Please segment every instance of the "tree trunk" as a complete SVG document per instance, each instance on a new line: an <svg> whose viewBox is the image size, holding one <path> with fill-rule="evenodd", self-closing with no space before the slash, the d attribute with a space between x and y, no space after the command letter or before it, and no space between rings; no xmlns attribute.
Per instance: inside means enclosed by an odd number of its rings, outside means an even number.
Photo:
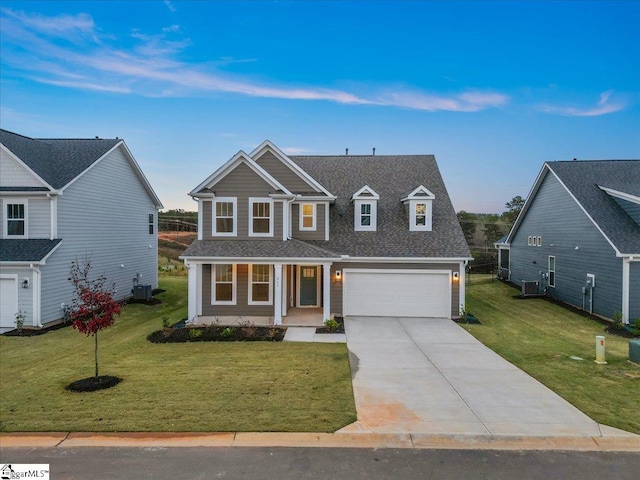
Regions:
<svg viewBox="0 0 640 480"><path fill-rule="evenodd" d="M98 332L96 331L94 335L95 339L95 376L97 379L98 375Z"/></svg>

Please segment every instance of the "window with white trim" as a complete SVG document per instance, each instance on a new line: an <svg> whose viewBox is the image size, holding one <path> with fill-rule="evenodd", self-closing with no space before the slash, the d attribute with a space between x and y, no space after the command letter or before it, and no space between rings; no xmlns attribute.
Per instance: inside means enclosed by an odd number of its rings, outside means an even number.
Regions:
<svg viewBox="0 0 640 480"><path fill-rule="evenodd" d="M148 232L150 235L154 234L155 228L155 215L153 214L148 214Z"/></svg>
<svg viewBox="0 0 640 480"><path fill-rule="evenodd" d="M216 264L212 266L212 304L217 305L236 305L236 264Z"/></svg>
<svg viewBox="0 0 640 480"><path fill-rule="evenodd" d="M249 291L248 304L253 305L272 305L272 290L271 273L272 269L271 265L265 264L250 265Z"/></svg>
<svg viewBox="0 0 640 480"><path fill-rule="evenodd" d="M214 199L212 209L213 213L212 234L218 236L235 236L237 233L237 199L221 197Z"/></svg>
<svg viewBox="0 0 640 480"><path fill-rule="evenodd" d="M548 286L554 288L555 288L555 273L556 269L555 260L555 256L549 256L548 259Z"/></svg>
<svg viewBox="0 0 640 480"><path fill-rule="evenodd" d="M410 231L432 231L432 224L431 211L432 205L431 201L410 200Z"/></svg>
<svg viewBox="0 0 640 480"><path fill-rule="evenodd" d="M537 238L537 246L542 246L542 238L543 237L539 236Z"/></svg>
<svg viewBox="0 0 640 480"><path fill-rule="evenodd" d="M312 203L304 203L300 205L300 210L299 229L302 231L316 231L316 204Z"/></svg>
<svg viewBox="0 0 640 480"><path fill-rule="evenodd" d="M533 241L533 237L532 236L528 236L527 240L527 244L528 246L532 246Z"/></svg>
<svg viewBox="0 0 640 480"><path fill-rule="evenodd" d="M265 198L249 198L249 236L273 236L273 203L271 199Z"/></svg>
<svg viewBox="0 0 640 480"><path fill-rule="evenodd" d="M415 203L415 227L426 227L426 216L427 212L426 211L427 205L424 203Z"/></svg>
<svg viewBox="0 0 640 480"><path fill-rule="evenodd" d="M14 238L27 236L27 207L26 202L22 203L10 203L6 205L5 236Z"/></svg>
<svg viewBox="0 0 640 480"><path fill-rule="evenodd" d="M376 192L367 185L366 185L352 196L352 200L354 203L354 231L376 231L377 227L377 207L379 196Z"/></svg>

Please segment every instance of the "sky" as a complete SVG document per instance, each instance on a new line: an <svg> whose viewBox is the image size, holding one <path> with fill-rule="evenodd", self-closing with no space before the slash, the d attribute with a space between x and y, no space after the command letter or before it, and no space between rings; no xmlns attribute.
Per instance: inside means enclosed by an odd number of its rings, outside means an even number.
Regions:
<svg viewBox="0 0 640 480"><path fill-rule="evenodd" d="M526 198L545 160L640 159L640 2L636 1L324 1L21 1L3 0L0 7L0 127L33 138L123 138L166 208L198 209L188 193L241 149L248 153L267 138L290 155L342 155L348 147L350 154L408 154L435 154L456 212L501 213L516 194Z"/></svg>

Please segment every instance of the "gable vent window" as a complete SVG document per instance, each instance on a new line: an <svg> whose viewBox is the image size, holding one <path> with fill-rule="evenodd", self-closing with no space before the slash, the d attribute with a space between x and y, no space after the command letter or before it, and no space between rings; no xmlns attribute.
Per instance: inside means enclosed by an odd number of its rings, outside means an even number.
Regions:
<svg viewBox="0 0 640 480"><path fill-rule="evenodd" d="M22 237L26 236L26 205L22 202L17 204L7 204L6 227L6 236L11 237Z"/></svg>

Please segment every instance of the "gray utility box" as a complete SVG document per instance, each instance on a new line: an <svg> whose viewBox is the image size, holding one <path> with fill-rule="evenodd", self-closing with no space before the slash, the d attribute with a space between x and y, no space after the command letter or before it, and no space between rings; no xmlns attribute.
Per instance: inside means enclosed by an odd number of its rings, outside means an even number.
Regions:
<svg viewBox="0 0 640 480"><path fill-rule="evenodd" d="M137 285L133 287L134 300L150 300L152 297L152 285Z"/></svg>
<svg viewBox="0 0 640 480"><path fill-rule="evenodd" d="M633 339L629 341L629 359L633 362L640 364L640 339Z"/></svg>

